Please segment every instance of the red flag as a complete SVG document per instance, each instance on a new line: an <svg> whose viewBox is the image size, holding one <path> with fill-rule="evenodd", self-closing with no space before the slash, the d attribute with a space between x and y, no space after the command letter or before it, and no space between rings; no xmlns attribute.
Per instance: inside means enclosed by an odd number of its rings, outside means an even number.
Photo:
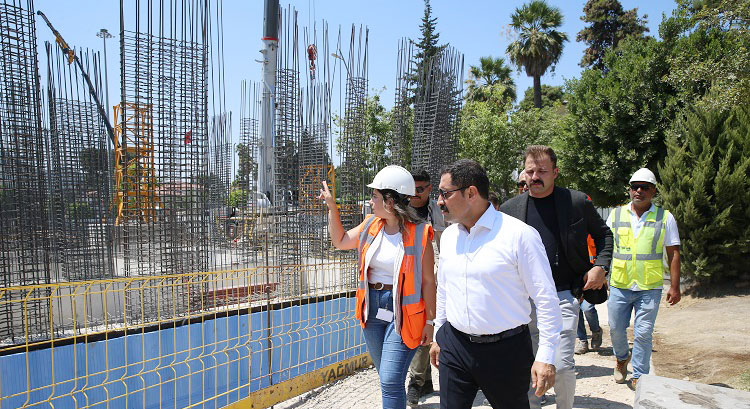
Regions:
<svg viewBox="0 0 750 409"><path fill-rule="evenodd" d="M190 130L184 134L184 143L186 144L190 144L192 141L192 130Z"/></svg>

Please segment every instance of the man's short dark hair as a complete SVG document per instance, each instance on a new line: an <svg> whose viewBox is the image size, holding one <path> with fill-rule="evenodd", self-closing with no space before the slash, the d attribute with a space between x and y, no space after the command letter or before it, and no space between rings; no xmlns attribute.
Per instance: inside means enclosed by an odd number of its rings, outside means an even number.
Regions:
<svg viewBox="0 0 750 409"><path fill-rule="evenodd" d="M488 199L492 204L493 206L498 207L501 203L500 204L500 199L497 193L495 192L490 192L489 195Z"/></svg>
<svg viewBox="0 0 750 409"><path fill-rule="evenodd" d="M428 172L424 169L417 169L417 170L411 172L413 178L415 182L426 182L430 183L430 176Z"/></svg>
<svg viewBox="0 0 750 409"><path fill-rule="evenodd" d="M555 168L557 167L557 157L554 151L551 147L542 145L531 145L526 148L524 155L524 166L526 161L529 156L535 160L541 159L545 155L549 157L552 163Z"/></svg>
<svg viewBox="0 0 750 409"><path fill-rule="evenodd" d="M453 185L461 188L471 186L475 186L480 196L484 199L488 199L489 195L489 180L485 169L476 161L468 159L461 159L443 168L440 175L449 174Z"/></svg>

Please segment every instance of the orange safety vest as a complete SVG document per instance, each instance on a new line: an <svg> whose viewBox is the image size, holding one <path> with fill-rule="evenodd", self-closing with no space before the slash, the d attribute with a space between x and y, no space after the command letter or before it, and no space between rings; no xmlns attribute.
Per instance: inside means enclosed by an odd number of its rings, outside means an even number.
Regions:
<svg viewBox="0 0 750 409"><path fill-rule="evenodd" d="M434 234L432 227L426 223L417 224L406 222L402 237L404 254L399 273L397 283L394 287L394 313L395 327L407 347L413 349L419 346L423 329L426 321L425 304L421 294L422 280L422 261L426 245L430 245ZM364 328L367 320L368 288L366 257L369 248L385 224L383 219L370 215L361 225L358 240L359 272L358 287L356 293L356 307L355 316Z"/></svg>
<svg viewBox="0 0 750 409"><path fill-rule="evenodd" d="M592 264L595 262L597 254L595 243L591 235L588 235L587 240L588 251L589 255L590 261Z"/></svg>
<svg viewBox="0 0 750 409"><path fill-rule="evenodd" d="M597 254L595 243L591 235L588 235L587 240L587 244L590 261L592 264L595 262ZM587 200L591 200L590 196L587 195Z"/></svg>

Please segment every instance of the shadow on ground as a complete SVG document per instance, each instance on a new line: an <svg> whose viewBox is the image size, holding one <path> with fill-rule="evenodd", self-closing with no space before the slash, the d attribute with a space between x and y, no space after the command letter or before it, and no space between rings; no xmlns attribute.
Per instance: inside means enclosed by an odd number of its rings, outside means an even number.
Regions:
<svg viewBox="0 0 750 409"><path fill-rule="evenodd" d="M574 406L577 408L596 409L600 409L604 408L609 409L632 409L632 405L630 405L598 397L586 397L576 396Z"/></svg>
<svg viewBox="0 0 750 409"><path fill-rule="evenodd" d="M590 365L584 366L577 365L576 368L578 374L577 378L580 379L587 378L591 378L606 377L613 374L613 368L594 365Z"/></svg>

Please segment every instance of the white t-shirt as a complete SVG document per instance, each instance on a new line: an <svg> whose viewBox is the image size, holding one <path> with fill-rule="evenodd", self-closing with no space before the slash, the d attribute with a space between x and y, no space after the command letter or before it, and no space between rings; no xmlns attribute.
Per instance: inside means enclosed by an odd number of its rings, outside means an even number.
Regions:
<svg viewBox="0 0 750 409"><path fill-rule="evenodd" d="M664 221L665 229L664 247L662 252L666 253L666 246L677 246L681 244L677 225L674 217L671 212L667 213ZM641 229L644 225L648 214L656 211L654 203L652 204L648 211L644 212L639 219L636 213L632 211L632 201L625 208L630 212L631 224L631 228L633 231L633 235L637 238ZM606 224L611 228L616 211L612 211L609 216ZM640 288L634 283L630 290L634 291L640 291ZM664 268L668 271L668 265Z"/></svg>
<svg viewBox="0 0 750 409"><path fill-rule="evenodd" d="M392 235L388 234L383 230L381 233L383 237L378 248L375 251L369 264L368 283L374 283L393 284L396 270L395 263L399 245L402 240L402 236L400 232Z"/></svg>

